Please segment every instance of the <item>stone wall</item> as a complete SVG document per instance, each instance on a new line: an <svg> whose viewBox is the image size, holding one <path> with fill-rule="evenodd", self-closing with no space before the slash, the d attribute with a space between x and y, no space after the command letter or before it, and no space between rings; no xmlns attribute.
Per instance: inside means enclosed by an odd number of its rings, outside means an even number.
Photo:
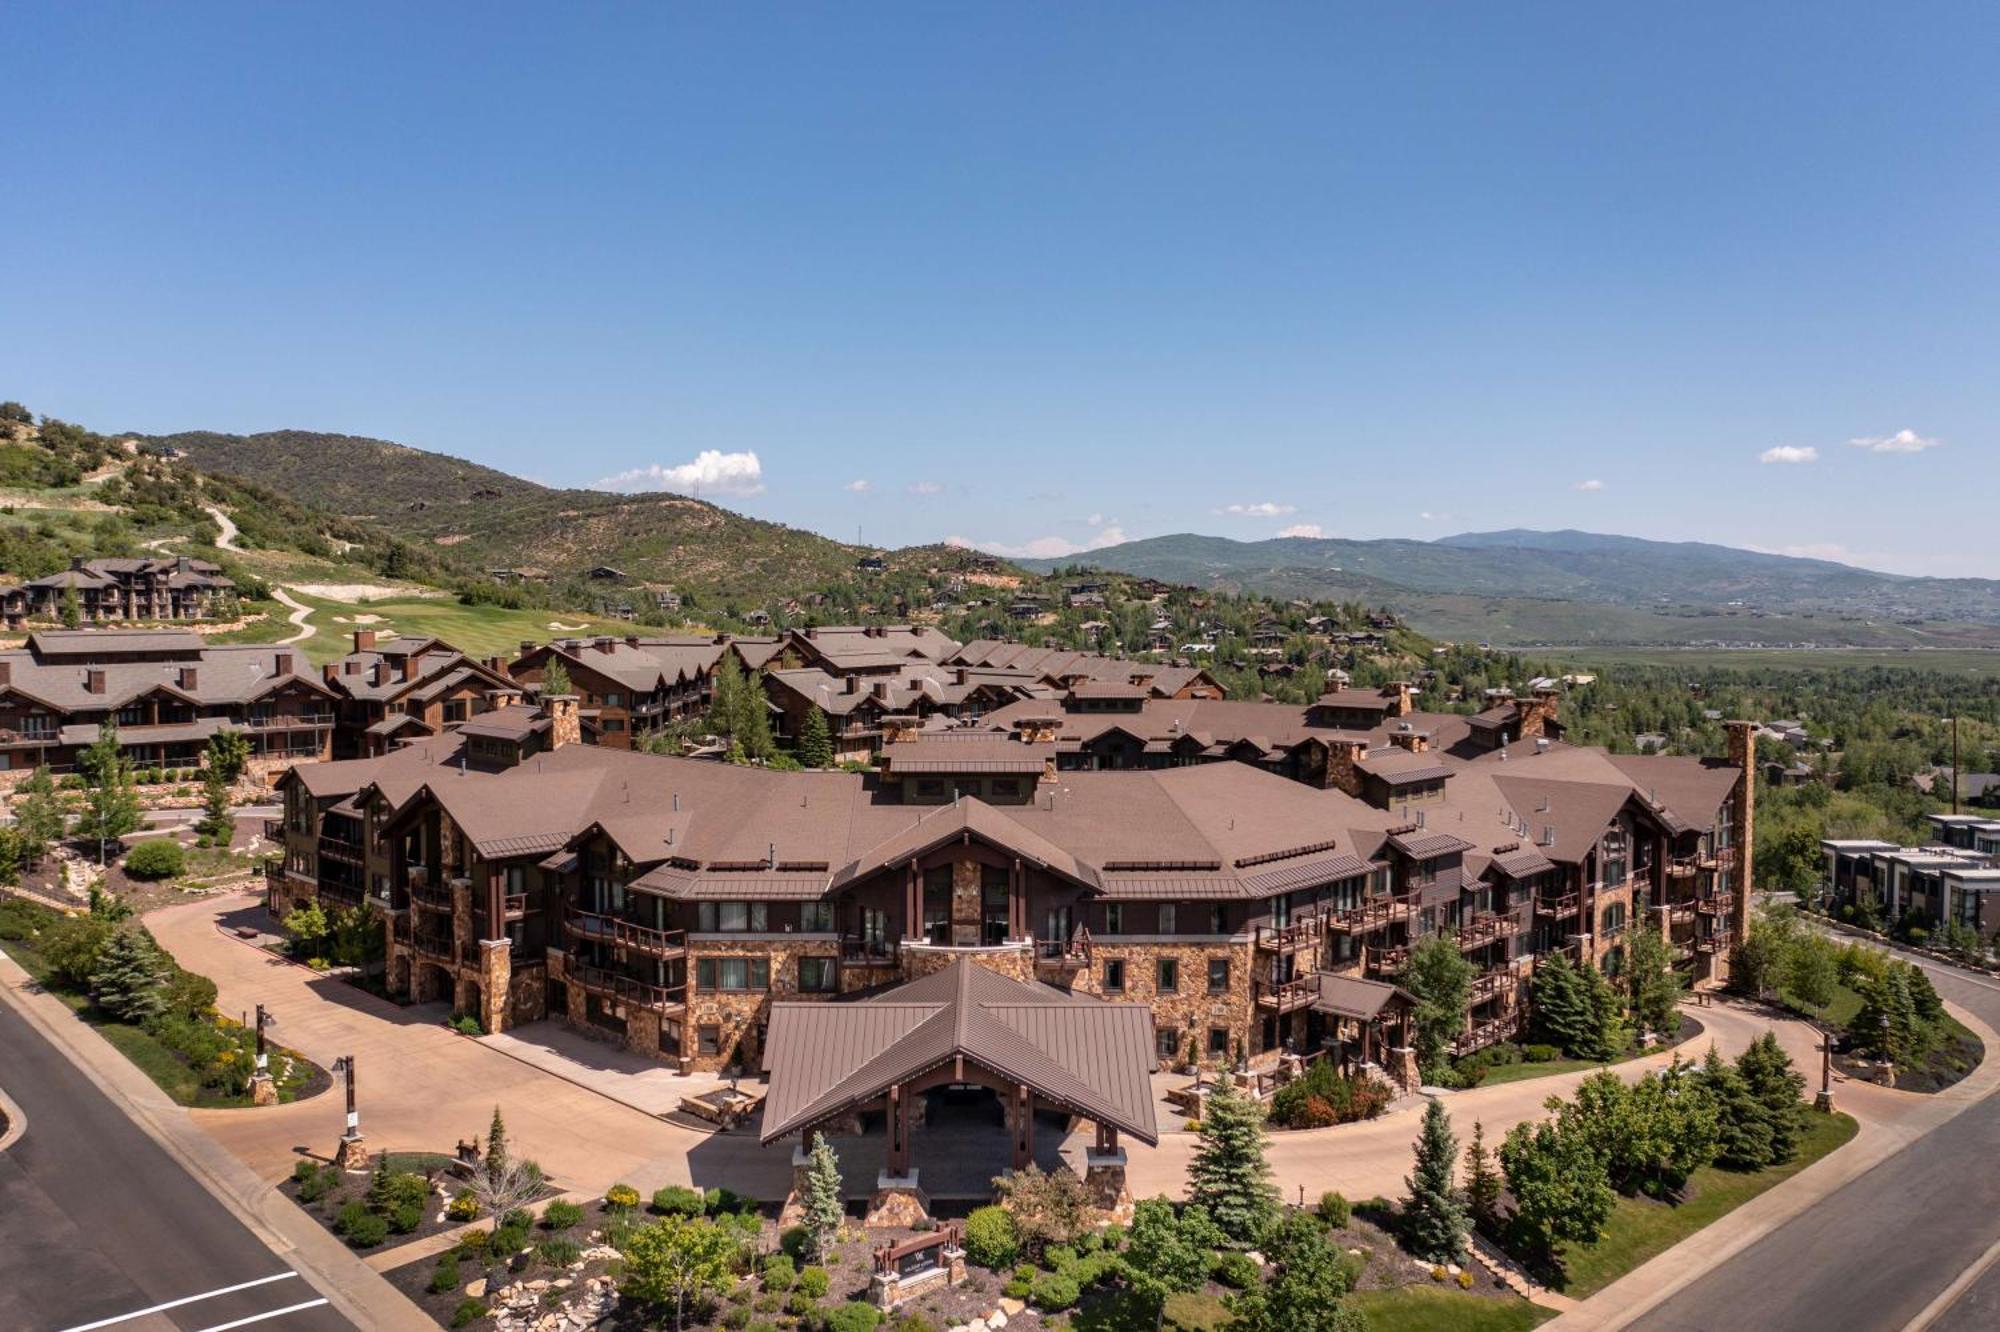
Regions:
<svg viewBox="0 0 2000 1332"><path fill-rule="evenodd" d="M1030 983L1036 979L1032 946L1026 942L995 947L961 948L904 943L901 950L902 967L897 982L913 980L938 972L958 961L968 961L1018 981Z"/></svg>
<svg viewBox="0 0 2000 1332"><path fill-rule="evenodd" d="M1211 1057L1207 1049L1209 1027L1224 1027L1229 1031L1232 1050L1238 1041L1251 1054L1257 1053L1258 1024L1254 1019L1252 996L1252 947L1247 940L1194 939L1168 942L1158 935L1143 941L1101 936L1093 940L1091 965L1078 972L1071 989L1115 1001L1147 1003L1152 1007L1155 1029L1172 1027L1176 1032L1177 1061L1192 1035L1203 1063L1212 1067L1226 1063L1226 1057ZM1226 956L1231 964L1227 991L1210 995L1207 976L1209 958ZM1165 994L1157 988L1157 960L1168 957L1179 961L1178 990ZM1107 959L1125 961L1125 990L1107 994L1102 987Z"/></svg>

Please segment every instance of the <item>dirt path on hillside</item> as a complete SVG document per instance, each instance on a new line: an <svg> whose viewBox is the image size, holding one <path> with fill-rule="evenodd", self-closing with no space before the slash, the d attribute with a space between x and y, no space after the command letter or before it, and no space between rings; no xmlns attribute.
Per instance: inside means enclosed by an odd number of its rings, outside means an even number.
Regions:
<svg viewBox="0 0 2000 1332"><path fill-rule="evenodd" d="M271 594L274 599L293 610L287 617L288 622L299 628L297 633L277 641L280 646L294 644L315 636L318 627L308 622L316 608L294 599L282 586L272 585Z"/></svg>

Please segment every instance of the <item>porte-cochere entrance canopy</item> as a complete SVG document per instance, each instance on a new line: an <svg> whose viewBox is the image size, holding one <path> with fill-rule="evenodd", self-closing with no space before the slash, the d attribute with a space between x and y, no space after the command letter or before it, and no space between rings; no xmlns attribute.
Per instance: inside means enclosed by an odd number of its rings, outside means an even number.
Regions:
<svg viewBox="0 0 2000 1332"><path fill-rule="evenodd" d="M783 1002L773 1005L764 1062L770 1080L761 1136L766 1145L792 1133L806 1133L865 1109L888 1109L891 1171L907 1169L909 1106L914 1095L947 1083L983 1085L999 1092L1017 1128L1017 1157L1034 1109L1055 1109L1090 1119L1098 1126L1100 1144L1112 1144L1121 1130L1150 1145L1158 1142L1150 1078L1155 1063L1153 1021L1148 1005L1106 1002L1016 980L962 959L940 971L864 1001L849 1003Z"/></svg>

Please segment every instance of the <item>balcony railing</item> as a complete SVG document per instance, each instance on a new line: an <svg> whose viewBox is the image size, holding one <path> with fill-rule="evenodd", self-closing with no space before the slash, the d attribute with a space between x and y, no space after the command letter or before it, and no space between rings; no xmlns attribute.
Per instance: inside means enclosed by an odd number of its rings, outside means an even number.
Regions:
<svg viewBox="0 0 2000 1332"><path fill-rule="evenodd" d="M1318 997L1318 981L1310 975L1279 982L1258 979L1253 986L1253 995L1258 1006L1273 1009L1280 1013L1290 1012L1308 1005Z"/></svg>
<svg viewBox="0 0 2000 1332"><path fill-rule="evenodd" d="M1457 936L1459 947L1468 951L1513 937L1523 932L1523 923L1516 917L1510 914L1484 913L1460 924Z"/></svg>
<svg viewBox="0 0 2000 1332"><path fill-rule="evenodd" d="M409 895L412 902L428 909L448 913L454 909L453 894L449 888L431 882L428 875L420 876L412 872L408 880Z"/></svg>
<svg viewBox="0 0 2000 1332"><path fill-rule="evenodd" d="M1409 919L1414 908L1408 899L1383 897L1371 900L1350 908L1333 912L1329 917L1329 928L1351 932L1366 931Z"/></svg>
<svg viewBox="0 0 2000 1332"><path fill-rule="evenodd" d="M899 946L897 941L888 939L875 939L850 934L840 937L842 964L858 966L896 966L899 958Z"/></svg>
<svg viewBox="0 0 2000 1332"><path fill-rule="evenodd" d="M1386 975L1400 974L1408 965L1409 951L1407 945L1382 948L1368 948L1363 952L1367 967L1375 972Z"/></svg>
<svg viewBox="0 0 2000 1332"><path fill-rule="evenodd" d="M1256 927L1255 946L1263 950L1282 953L1316 945L1322 936L1323 922L1318 916L1307 916L1283 926L1260 925Z"/></svg>
<svg viewBox="0 0 2000 1332"><path fill-rule="evenodd" d="M1734 938L1732 930L1718 930L1693 942L1694 951L1698 953L1714 953L1724 951L1733 946Z"/></svg>
<svg viewBox="0 0 2000 1332"><path fill-rule="evenodd" d="M1453 1041L1451 1049L1454 1056L1462 1057L1499 1043L1513 1035L1518 1028L1518 1016L1511 1014L1475 1024Z"/></svg>
<svg viewBox="0 0 2000 1332"><path fill-rule="evenodd" d="M524 893L505 895L503 901L503 911L506 919L520 919L524 917L528 908L528 895Z"/></svg>
<svg viewBox="0 0 2000 1332"><path fill-rule="evenodd" d="M284 840L286 830L283 819L265 819L262 824L263 830L263 838L268 841L280 841Z"/></svg>
<svg viewBox="0 0 2000 1332"><path fill-rule="evenodd" d="M1047 939L1037 941L1036 952L1039 961L1067 968L1088 967L1093 961L1093 940L1087 928L1078 925L1067 940Z"/></svg>
<svg viewBox="0 0 2000 1332"><path fill-rule="evenodd" d="M564 915L564 927L569 934L580 939L601 942L659 957L682 957L686 952L685 930L668 931L651 928L611 916L572 908Z"/></svg>
<svg viewBox="0 0 2000 1332"><path fill-rule="evenodd" d="M459 956L454 940L449 936L421 930L413 930L410 941L413 950L422 956L446 963L455 962Z"/></svg>
<svg viewBox="0 0 2000 1332"><path fill-rule="evenodd" d="M616 998L623 1002L665 1013L676 1011L685 1006L686 982L673 986L661 986L599 967L572 961L568 966L565 973L568 980L589 992Z"/></svg>
<svg viewBox="0 0 2000 1332"><path fill-rule="evenodd" d="M1733 907L1734 892L1717 892L1698 899L1694 904L1697 912L1708 915L1728 915Z"/></svg>
<svg viewBox="0 0 2000 1332"><path fill-rule="evenodd" d="M1692 878L1697 871L1698 866L1695 857L1682 857L1669 860L1664 868L1668 878Z"/></svg>
<svg viewBox="0 0 2000 1332"><path fill-rule="evenodd" d="M1482 973L1474 978L1470 985L1468 1002L1474 1005L1517 994L1523 972L1511 967L1503 967Z"/></svg>
<svg viewBox="0 0 2000 1332"><path fill-rule="evenodd" d="M1559 918L1577 914L1581 908L1581 894L1571 893L1553 897L1542 897L1536 903L1536 909L1538 913Z"/></svg>
<svg viewBox="0 0 2000 1332"><path fill-rule="evenodd" d="M265 716L246 716L240 724L244 729L261 730L330 727L336 724L335 713L329 713L277 714Z"/></svg>

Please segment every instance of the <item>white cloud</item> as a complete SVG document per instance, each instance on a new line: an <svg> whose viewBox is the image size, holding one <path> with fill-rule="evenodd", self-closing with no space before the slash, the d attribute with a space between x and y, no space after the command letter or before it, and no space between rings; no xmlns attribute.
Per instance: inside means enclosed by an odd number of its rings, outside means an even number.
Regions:
<svg viewBox="0 0 2000 1332"><path fill-rule="evenodd" d="M724 452L712 449L702 451L692 461L670 466L654 464L602 479L596 483L601 488L622 492L655 491L705 495L752 496L763 493L765 489L760 460L755 452Z"/></svg>
<svg viewBox="0 0 2000 1332"><path fill-rule="evenodd" d="M1606 487L1604 481L1597 479L1588 479L1576 482L1573 488L1578 491L1595 493L1603 491Z"/></svg>
<svg viewBox="0 0 2000 1332"><path fill-rule="evenodd" d="M1085 520L1087 525L1093 527L1099 527L1105 525L1107 521L1111 521L1115 522L1115 520L1108 520L1104 514L1100 513L1093 513Z"/></svg>
<svg viewBox="0 0 2000 1332"><path fill-rule="evenodd" d="M906 488L908 494L925 498L942 494L946 488L943 482L932 480L920 480L909 483Z"/></svg>
<svg viewBox="0 0 2000 1332"><path fill-rule="evenodd" d="M872 482L866 479L855 479L844 484L842 488L848 492L858 494L866 494L873 490Z"/></svg>
<svg viewBox="0 0 2000 1332"><path fill-rule="evenodd" d="M1915 454L1938 446L1943 442L1933 437L1921 437L1911 429L1905 428L1888 435L1879 437L1862 437L1849 440L1849 445L1876 453L1891 454Z"/></svg>
<svg viewBox="0 0 2000 1332"><path fill-rule="evenodd" d="M1759 454L1759 461L1764 464L1803 464L1815 462L1819 459L1818 449L1813 446L1798 446L1780 445L1768 449Z"/></svg>
<svg viewBox="0 0 2000 1332"><path fill-rule="evenodd" d="M1450 513L1427 511L1421 511L1418 515L1419 519L1426 522L1436 522L1449 521L1451 517Z"/></svg>
<svg viewBox="0 0 2000 1332"><path fill-rule="evenodd" d="M1276 535L1281 538L1299 538L1322 539L1326 534L1321 525L1314 523L1300 523L1283 528Z"/></svg>
<svg viewBox="0 0 2000 1332"><path fill-rule="evenodd" d="M1296 506L1268 501L1248 504L1232 504L1216 509L1215 513L1226 516L1266 518L1285 516L1296 512Z"/></svg>
<svg viewBox="0 0 2000 1332"><path fill-rule="evenodd" d="M1122 543L1129 539L1120 527L1104 526L1092 535L1088 543L1079 544L1058 536L1039 537L1020 544L975 540L959 535L945 537L945 545L977 550L1009 558L1058 559Z"/></svg>

